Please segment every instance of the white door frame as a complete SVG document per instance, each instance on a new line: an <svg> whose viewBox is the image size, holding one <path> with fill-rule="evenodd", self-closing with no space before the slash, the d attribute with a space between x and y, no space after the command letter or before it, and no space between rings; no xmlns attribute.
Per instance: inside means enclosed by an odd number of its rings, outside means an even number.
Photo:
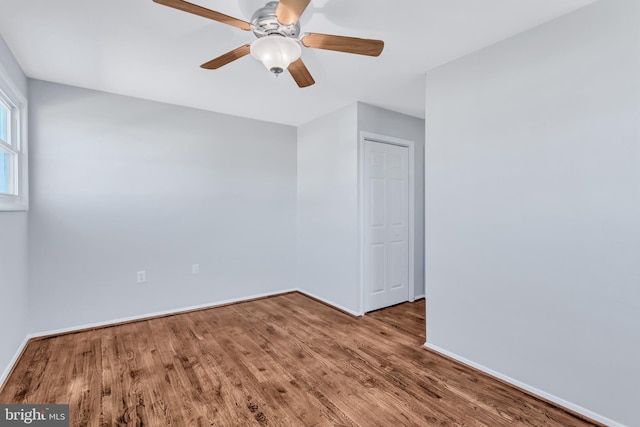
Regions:
<svg viewBox="0 0 640 427"><path fill-rule="evenodd" d="M364 147L365 141L369 141L399 146L408 147L408 193L408 212L409 216L408 223L409 264L408 283L409 301L415 301L415 184L415 141L402 139L394 137L361 131L358 146L358 202L359 264L360 306L359 312L363 315L365 308L365 293L364 274L365 254L364 250L365 246L364 240L365 236L364 187L365 183L364 176L365 171L364 158Z"/></svg>

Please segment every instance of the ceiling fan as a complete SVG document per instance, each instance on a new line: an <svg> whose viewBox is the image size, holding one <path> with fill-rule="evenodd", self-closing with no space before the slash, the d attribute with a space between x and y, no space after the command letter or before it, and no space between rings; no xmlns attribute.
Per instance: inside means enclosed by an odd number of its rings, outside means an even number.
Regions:
<svg viewBox="0 0 640 427"><path fill-rule="evenodd" d="M300 57L302 52L301 45L310 48L322 49L348 53L372 56L379 56L384 48L384 41L314 33L301 33L299 19L311 0L290 0L270 1L254 13L250 23L182 0L152 0L157 3L207 18L248 31L252 31L257 38L253 43L244 45L201 65L204 69L217 69L249 54L259 60L276 76L288 70L300 88L311 86L316 83Z"/></svg>

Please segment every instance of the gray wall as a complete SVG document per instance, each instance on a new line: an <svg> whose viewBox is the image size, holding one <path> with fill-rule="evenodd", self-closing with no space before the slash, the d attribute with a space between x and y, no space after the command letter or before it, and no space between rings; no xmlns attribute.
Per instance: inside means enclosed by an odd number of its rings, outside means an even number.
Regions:
<svg viewBox="0 0 640 427"><path fill-rule="evenodd" d="M13 359L26 337L28 324L27 293L27 212L0 212L0 360L0 385L8 373ZM26 98L27 92L27 81L18 64L2 38L0 36L0 72L7 76Z"/></svg>
<svg viewBox="0 0 640 427"><path fill-rule="evenodd" d="M327 301L353 313L360 313L358 228L357 119L357 104L353 104L298 127L298 269L298 284L303 291Z"/></svg>
<svg viewBox="0 0 640 427"><path fill-rule="evenodd" d="M27 79L18 63L2 37L0 37L0 64L18 90L26 97L28 86Z"/></svg>
<svg viewBox="0 0 640 427"><path fill-rule="evenodd" d="M427 122L426 187L427 342L612 420L629 425L640 425L638 406L640 377L640 24L640 3L635 0L604 0L428 73L426 99Z"/></svg>
<svg viewBox="0 0 640 427"><path fill-rule="evenodd" d="M27 335L28 321L27 296L27 216L25 212L0 212L0 365L0 385L3 381L11 368L12 363Z"/></svg>
<svg viewBox="0 0 640 427"><path fill-rule="evenodd" d="M30 331L47 331L275 292L295 288L296 205L296 128L38 81L29 80L31 160L30 261ZM136 284L137 270L147 270L147 284ZM191 264L200 263L201 275L191 275Z"/></svg>
<svg viewBox="0 0 640 427"><path fill-rule="evenodd" d="M415 174L415 220L416 224L414 245L415 249L414 257L415 269L414 274L415 296L424 296L425 292L424 283L424 203L425 197L424 180L425 120L362 103L358 103L358 135L362 132L369 132L392 137L415 141L415 162L414 166Z"/></svg>

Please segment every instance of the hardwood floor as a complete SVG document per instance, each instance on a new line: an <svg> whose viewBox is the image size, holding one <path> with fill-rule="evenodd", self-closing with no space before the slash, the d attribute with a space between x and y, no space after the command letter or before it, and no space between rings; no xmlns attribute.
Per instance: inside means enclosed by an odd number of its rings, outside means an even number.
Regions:
<svg viewBox="0 0 640 427"><path fill-rule="evenodd" d="M298 293L293 293L265 299L49 338L31 342L0 393L0 403L70 403L72 426L364 426L418 426L441 425L496 426L502 425L555 426L585 426L593 424L478 372L424 349L424 301L408 303L371 313L362 318L354 318Z"/></svg>

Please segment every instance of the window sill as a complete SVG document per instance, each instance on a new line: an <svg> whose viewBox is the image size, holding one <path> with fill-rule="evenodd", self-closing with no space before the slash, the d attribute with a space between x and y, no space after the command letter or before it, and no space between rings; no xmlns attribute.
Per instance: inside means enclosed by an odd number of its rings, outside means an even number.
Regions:
<svg viewBox="0 0 640 427"><path fill-rule="evenodd" d="M24 211L28 211L28 202L23 198L16 196L0 194L0 212Z"/></svg>

